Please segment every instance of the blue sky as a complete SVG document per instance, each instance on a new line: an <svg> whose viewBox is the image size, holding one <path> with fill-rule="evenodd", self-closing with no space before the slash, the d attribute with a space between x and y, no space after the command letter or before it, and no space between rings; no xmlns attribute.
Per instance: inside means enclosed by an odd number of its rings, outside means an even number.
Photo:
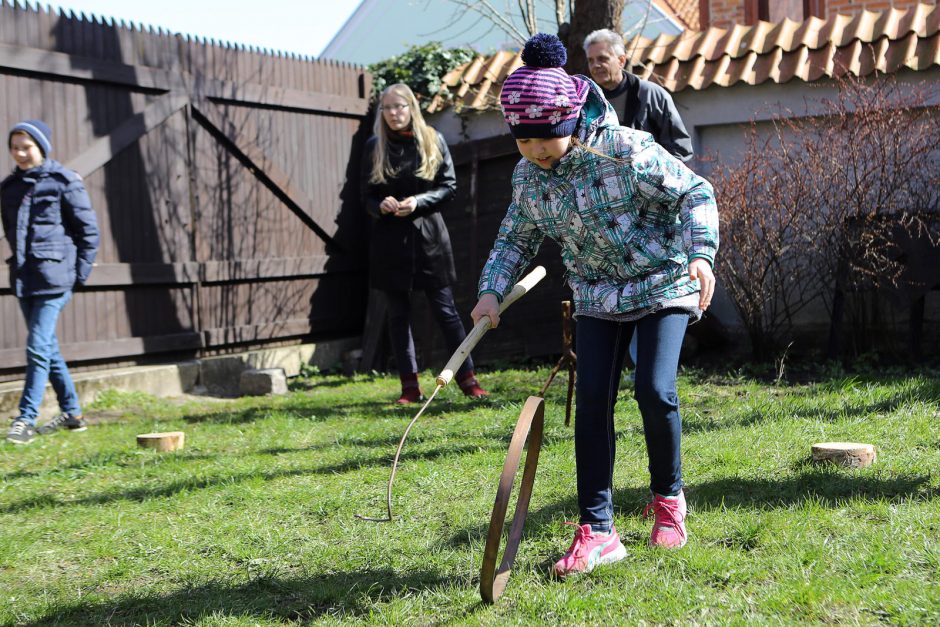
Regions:
<svg viewBox="0 0 940 627"><path fill-rule="evenodd" d="M318 55L359 4L359 0L223 0L68 0L48 3L54 8L60 7L108 18L116 18L152 26L160 26L171 31L312 56Z"/></svg>

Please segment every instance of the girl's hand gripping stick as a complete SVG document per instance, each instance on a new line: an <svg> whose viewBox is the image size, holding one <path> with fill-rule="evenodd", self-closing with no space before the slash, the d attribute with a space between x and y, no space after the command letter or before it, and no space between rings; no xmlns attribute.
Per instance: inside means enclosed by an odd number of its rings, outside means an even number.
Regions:
<svg viewBox="0 0 940 627"><path fill-rule="evenodd" d="M491 325L489 317L485 316L480 319L455 352L437 377L436 381L437 385L443 387L449 384L452 380L456 371L463 363L484 334L490 329ZM501 314L511 305L534 287L547 274L544 266L538 266L518 282L500 304L499 312Z"/></svg>

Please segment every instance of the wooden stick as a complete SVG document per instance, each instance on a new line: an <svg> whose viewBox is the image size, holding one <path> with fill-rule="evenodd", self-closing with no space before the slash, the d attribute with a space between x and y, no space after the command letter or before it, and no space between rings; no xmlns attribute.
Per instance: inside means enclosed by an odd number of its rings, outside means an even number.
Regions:
<svg viewBox="0 0 940 627"><path fill-rule="evenodd" d="M463 364L469 354L486 332L491 328L490 318L486 316L480 319L452 356L436 379L437 385L444 387L451 382L457 369ZM514 286L510 293L504 297L499 309L500 314L530 290L547 274L544 266L537 266Z"/></svg>
<svg viewBox="0 0 940 627"><path fill-rule="evenodd" d="M358 519L375 522L389 522L393 520L392 505L392 488L403 446L411 429L437 394L443 388L439 384L435 390L408 425L401 438L395 454L389 479L387 485L387 516L384 518L371 517L359 514L354 515Z"/></svg>
<svg viewBox="0 0 940 627"><path fill-rule="evenodd" d="M369 517L357 513L355 518L375 522L389 522L393 519L392 504L392 486L395 478L400 457L405 441L411 429L440 390L452 380L455 371L463 362L469 353L490 326L489 317L484 317L462 343L448 362L445 368L438 377L436 389L408 425L399 443L393 462L387 488L387 516L383 518ZM516 284L510 293L504 299L500 307L500 313L526 293L545 276L546 272L543 266L537 266L533 271ZM522 523L526 515L523 513Z"/></svg>

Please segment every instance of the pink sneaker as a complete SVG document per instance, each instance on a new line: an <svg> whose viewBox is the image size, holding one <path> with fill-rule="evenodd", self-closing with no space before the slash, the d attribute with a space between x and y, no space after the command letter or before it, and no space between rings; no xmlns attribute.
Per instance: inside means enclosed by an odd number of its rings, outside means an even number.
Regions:
<svg viewBox="0 0 940 627"><path fill-rule="evenodd" d="M684 494L681 490L676 497L665 497L654 493L652 502L648 504L644 510L644 518L648 516L651 509L654 514L654 524L649 544L654 547L673 548L680 548L686 544L687 536L684 522L687 512L687 507Z"/></svg>
<svg viewBox="0 0 940 627"><path fill-rule="evenodd" d="M590 573L597 565L614 563L626 557L626 550L620 540L619 535L613 527L609 534L593 533L589 524L577 525L573 523L564 523L576 527L574 540L566 553L554 564L553 571L557 577L562 578L573 574Z"/></svg>

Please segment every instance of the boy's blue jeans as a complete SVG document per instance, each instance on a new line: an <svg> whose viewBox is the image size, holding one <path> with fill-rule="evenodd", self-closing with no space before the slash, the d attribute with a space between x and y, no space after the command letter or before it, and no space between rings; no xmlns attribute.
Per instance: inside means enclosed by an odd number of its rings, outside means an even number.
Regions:
<svg viewBox="0 0 940 627"><path fill-rule="evenodd" d="M575 424L575 441L578 497L581 524L590 524L595 531L608 532L613 522L612 485L616 446L614 411L625 356L635 327L637 332L637 358L635 396L642 416L651 476L650 490L661 495L675 495L682 489L680 444L681 424L676 387L677 370L681 347L689 319L685 310L666 309L633 322L617 322L580 316L576 323L577 389Z"/></svg>
<svg viewBox="0 0 940 627"><path fill-rule="evenodd" d="M30 424L35 425L39 407L43 398L47 381L51 381L52 386L57 396L61 410L73 416L82 415L78 396L64 360L61 355L56 335L56 326L59 313L71 297L71 290L62 294L24 297L18 300L27 325L28 334L26 352L27 361L25 383L19 406L20 418Z"/></svg>

